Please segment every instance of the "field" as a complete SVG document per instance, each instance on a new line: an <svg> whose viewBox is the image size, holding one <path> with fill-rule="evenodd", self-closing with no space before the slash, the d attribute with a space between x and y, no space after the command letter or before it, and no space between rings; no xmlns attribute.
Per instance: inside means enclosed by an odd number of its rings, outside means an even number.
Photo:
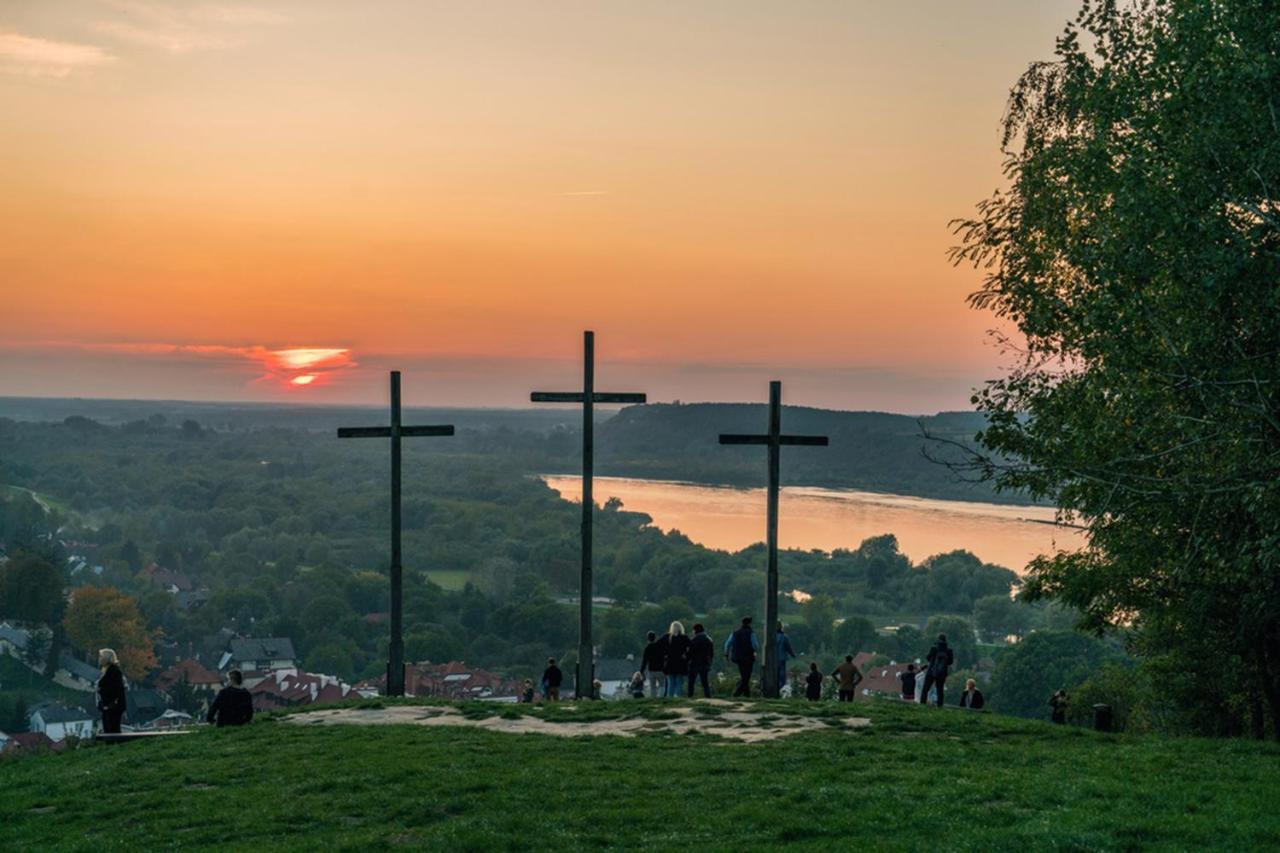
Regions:
<svg viewBox="0 0 1280 853"><path fill-rule="evenodd" d="M755 703L760 726L785 725L793 715L817 716L823 727L759 743L741 744L707 733L674 735L655 725L653 733L635 736L572 737L405 725L289 725L280 717L265 718L246 730L205 730L187 737L23 758L0 763L0 845L8 849L130 850L211 846L228 849L363 850L402 846L470 850L580 849L616 846L653 849L836 848L993 850L1274 849L1280 845L1278 746L1251 742L1114 736L1006 718L874 701L847 706L793 702ZM538 716L550 722L642 717L656 724L672 717L672 704L621 702L544 710L476 703L458 709L466 718ZM714 718L721 710L696 702L686 714ZM870 718L870 726L844 726L848 715ZM391 701L373 700L364 707L377 712Z"/></svg>
<svg viewBox="0 0 1280 853"><path fill-rule="evenodd" d="M444 589L454 591L462 590L470 579L470 572L463 570L429 570L425 572L429 580Z"/></svg>

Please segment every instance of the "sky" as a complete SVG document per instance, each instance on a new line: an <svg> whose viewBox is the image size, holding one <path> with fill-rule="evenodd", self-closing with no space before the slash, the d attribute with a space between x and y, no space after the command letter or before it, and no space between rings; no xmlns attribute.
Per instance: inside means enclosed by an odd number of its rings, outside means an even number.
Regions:
<svg viewBox="0 0 1280 853"><path fill-rule="evenodd" d="M1008 89L1031 61L1046 59L1078 0L844 0L657 2L209 2L191 0L0 0L0 395L383 403L388 369L402 369L405 401L420 405L525 406L529 390L573 390L581 381L582 330L596 331L597 389L648 392L651 400L765 400L768 380L782 379L787 403L919 413L966 407L972 389L1010 360L987 336L996 319L965 306L980 274L948 263L949 224L1001 185L998 127Z"/></svg>

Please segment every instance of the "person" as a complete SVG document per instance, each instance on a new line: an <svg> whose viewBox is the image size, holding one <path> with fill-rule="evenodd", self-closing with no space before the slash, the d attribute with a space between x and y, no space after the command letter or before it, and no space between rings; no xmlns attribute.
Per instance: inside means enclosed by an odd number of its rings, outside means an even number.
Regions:
<svg viewBox="0 0 1280 853"><path fill-rule="evenodd" d="M730 635L726 640L724 650L727 658L738 666L740 677L739 682L733 694L734 697L742 696L750 699L750 683L758 646L752 627L752 619L748 616L742 619L741 627Z"/></svg>
<svg viewBox="0 0 1280 853"><path fill-rule="evenodd" d="M914 701L917 675L914 663L909 663L905 671L898 676L902 686L901 698L907 701Z"/></svg>
<svg viewBox="0 0 1280 853"><path fill-rule="evenodd" d="M689 660L689 673L688 694L691 698L694 694L696 682L700 679L705 698L710 698L711 694L709 686L709 673L714 657L714 645L711 639L705 632L704 626L700 623L696 623L693 627L694 634L691 640Z"/></svg>
<svg viewBox="0 0 1280 853"><path fill-rule="evenodd" d="M960 698L960 707L975 710L981 710L984 706L985 700L981 690L977 688L975 679L970 678L966 680L965 689Z"/></svg>
<svg viewBox="0 0 1280 853"><path fill-rule="evenodd" d="M806 696L808 700L813 701L821 700L822 686L824 680L824 676L819 670L817 663L811 663L809 672L806 677Z"/></svg>
<svg viewBox="0 0 1280 853"><path fill-rule="evenodd" d="M854 662L852 655L846 655L844 661L833 671L832 676L838 683L838 697L840 702L852 702L854 698L856 687L863 679L862 674Z"/></svg>
<svg viewBox="0 0 1280 853"><path fill-rule="evenodd" d="M526 678L523 684L523 689L520 702L528 704L533 704L535 694L532 679Z"/></svg>
<svg viewBox="0 0 1280 853"><path fill-rule="evenodd" d="M232 669L227 674L228 685L221 689L207 711L207 722L214 723L219 727L246 725L252 721L254 713L252 696L248 690L243 687L243 673L237 669Z"/></svg>
<svg viewBox="0 0 1280 853"><path fill-rule="evenodd" d="M660 640L653 631L648 631L647 636L647 642L642 658L641 673L648 673L652 698L658 698L660 690L665 696L665 675L664 671L666 635Z"/></svg>
<svg viewBox="0 0 1280 853"><path fill-rule="evenodd" d="M637 671L633 675L629 687L629 692L632 697L638 699L643 699L645 696L645 685L646 679L642 672Z"/></svg>
<svg viewBox="0 0 1280 853"><path fill-rule="evenodd" d="M558 701L560 697L560 689L563 679L562 671L557 667L555 658L549 658L547 666L542 676L543 692L547 701Z"/></svg>
<svg viewBox="0 0 1280 853"><path fill-rule="evenodd" d="M102 673L97 685L98 700L96 705L101 713L102 733L115 734L121 733L121 721L126 709L126 689L124 677L115 652L109 648L102 648L99 653L99 663Z"/></svg>
<svg viewBox="0 0 1280 853"><path fill-rule="evenodd" d="M592 682L591 698L594 700L602 700L603 682L598 679L594 679Z"/></svg>
<svg viewBox="0 0 1280 853"><path fill-rule="evenodd" d="M1048 703L1051 708L1051 721L1055 724L1061 725L1066 723L1066 712L1068 704L1068 697L1065 689L1059 689L1051 698Z"/></svg>
<svg viewBox="0 0 1280 853"><path fill-rule="evenodd" d="M780 620L777 624L777 631L775 639L775 648L778 672L777 677L779 692L787 684L787 659L797 657L788 637L785 633L785 626Z"/></svg>
<svg viewBox="0 0 1280 853"><path fill-rule="evenodd" d="M681 622L673 621L669 627L664 668L667 679L666 696L671 698L683 696L685 692L685 684L689 676L689 663L691 640L685 633Z"/></svg>
<svg viewBox="0 0 1280 853"><path fill-rule="evenodd" d="M941 708L944 704L944 688L949 669L954 663L954 653L948 646L945 634L939 634L937 643L932 646L926 658L929 663L920 700L921 704L927 704L930 688L936 686L936 705Z"/></svg>

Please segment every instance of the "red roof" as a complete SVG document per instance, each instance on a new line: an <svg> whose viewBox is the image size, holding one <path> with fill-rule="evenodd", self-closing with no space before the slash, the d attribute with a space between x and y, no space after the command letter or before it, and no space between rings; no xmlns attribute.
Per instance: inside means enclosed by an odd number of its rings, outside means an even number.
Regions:
<svg viewBox="0 0 1280 853"><path fill-rule="evenodd" d="M197 661L190 659L185 659L165 670L155 677L155 685L162 690L167 690L185 678L188 683L196 687L217 686L221 685L221 677L216 673L206 668Z"/></svg>
<svg viewBox="0 0 1280 853"><path fill-rule="evenodd" d="M45 733L35 732L10 734L10 740L5 747L5 751L32 750L44 748L50 749L54 748L54 743Z"/></svg>

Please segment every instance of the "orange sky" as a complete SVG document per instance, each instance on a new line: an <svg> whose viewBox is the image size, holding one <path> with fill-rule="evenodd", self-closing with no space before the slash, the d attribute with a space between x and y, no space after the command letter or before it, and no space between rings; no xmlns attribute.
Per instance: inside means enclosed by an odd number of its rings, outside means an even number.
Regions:
<svg viewBox="0 0 1280 853"><path fill-rule="evenodd" d="M242 4L139 0L0 3L0 320L0 394L374 402L385 398L385 369L402 367L409 402L522 406L532 385L571 386L583 327L597 330L601 384L650 391L652 400L763 398L769 378L785 379L790 403L921 412L964 406L971 387L1003 363L982 336L992 319L963 306L977 274L947 265L948 219L966 214L1000 182L996 131L1006 91L1029 61L1047 57L1076 0L616 3L299 2ZM348 350L313 374L264 354L295 347Z"/></svg>

